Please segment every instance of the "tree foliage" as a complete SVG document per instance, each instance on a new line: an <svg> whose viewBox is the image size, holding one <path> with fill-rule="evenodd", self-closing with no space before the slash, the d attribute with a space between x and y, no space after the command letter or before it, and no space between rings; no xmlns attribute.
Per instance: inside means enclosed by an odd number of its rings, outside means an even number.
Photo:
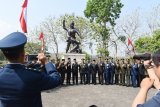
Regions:
<svg viewBox="0 0 160 107"><path fill-rule="evenodd" d="M121 14L121 9L123 6L123 4L119 1L121 0L88 0L86 10L84 12L85 16L88 18L92 21L94 21L95 19L96 22L101 24L102 23L106 24L106 22L110 23L111 25L115 25L115 21L118 17L119 19L120 12Z"/></svg>
<svg viewBox="0 0 160 107"><path fill-rule="evenodd" d="M28 42L25 46L25 52L28 54L38 54L41 50L41 44L39 43Z"/></svg>
<svg viewBox="0 0 160 107"><path fill-rule="evenodd" d="M135 45L136 51L140 53L147 52L154 52L159 49L160 49L160 30L155 30L157 31L153 32L154 33L150 36L145 36L141 38L139 38L139 39L135 41Z"/></svg>
<svg viewBox="0 0 160 107"><path fill-rule="evenodd" d="M95 22L99 25L94 26L94 28L97 32L97 33L96 37L95 37L98 42L99 45L101 45L102 50L106 50L107 53L108 51L108 45L110 37L110 30L108 26L115 26L115 21L118 17L119 18L121 11L122 6L123 8L123 4L119 1L121 0L88 0L86 8L84 12L85 16L90 19L91 22ZM105 56L105 53L104 54Z"/></svg>
<svg viewBox="0 0 160 107"><path fill-rule="evenodd" d="M38 39L39 37L41 32L45 33L44 34L45 47L48 47L46 48L45 49L46 52L49 48L51 50L55 53L57 60L59 56L58 57L59 49L59 39L58 41L60 34L59 32L60 26L58 26L57 21L57 19L53 17L49 17L45 19L42 23L38 25L39 26L35 28L31 31L30 36L31 38L32 36L31 40L32 42L36 42L37 44L37 39L38 41L39 42L41 41L39 40Z"/></svg>
<svg viewBox="0 0 160 107"><path fill-rule="evenodd" d="M81 53L85 54L85 60L91 60L91 55L84 51Z"/></svg>
<svg viewBox="0 0 160 107"><path fill-rule="evenodd" d="M98 46L97 50L96 50L98 55L108 57L109 55L109 51L100 46Z"/></svg>

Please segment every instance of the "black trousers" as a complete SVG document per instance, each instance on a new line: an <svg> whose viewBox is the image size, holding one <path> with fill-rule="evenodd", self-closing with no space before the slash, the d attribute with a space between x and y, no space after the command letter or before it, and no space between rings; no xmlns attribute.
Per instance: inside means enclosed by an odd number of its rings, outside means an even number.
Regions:
<svg viewBox="0 0 160 107"><path fill-rule="evenodd" d="M115 84L118 84L119 82L119 74L115 74Z"/></svg>
<svg viewBox="0 0 160 107"><path fill-rule="evenodd" d="M96 80L96 73L92 73L92 84L96 84L97 83Z"/></svg>
<svg viewBox="0 0 160 107"><path fill-rule="evenodd" d="M85 73L80 73L80 83L82 84L86 84L86 82Z"/></svg>
<svg viewBox="0 0 160 107"><path fill-rule="evenodd" d="M86 72L85 75L85 82L86 84L90 84L90 82L91 74L88 72Z"/></svg>
<svg viewBox="0 0 160 107"><path fill-rule="evenodd" d="M103 78L104 74L102 72L98 72L98 76L99 84L103 84L104 83L104 79Z"/></svg>
<svg viewBox="0 0 160 107"><path fill-rule="evenodd" d="M138 85L139 87L141 82L145 77L145 75L141 74L138 75L138 81L139 79L138 83L139 81Z"/></svg>
<svg viewBox="0 0 160 107"><path fill-rule="evenodd" d="M72 73L72 79L74 85L75 83L78 84L78 73Z"/></svg>
<svg viewBox="0 0 160 107"><path fill-rule="evenodd" d="M69 84L70 84L71 76L71 71L67 71L67 79L66 83Z"/></svg>
<svg viewBox="0 0 160 107"><path fill-rule="evenodd" d="M62 79L61 84L64 84L65 77L65 73L63 72L59 73L61 74L61 81Z"/></svg>

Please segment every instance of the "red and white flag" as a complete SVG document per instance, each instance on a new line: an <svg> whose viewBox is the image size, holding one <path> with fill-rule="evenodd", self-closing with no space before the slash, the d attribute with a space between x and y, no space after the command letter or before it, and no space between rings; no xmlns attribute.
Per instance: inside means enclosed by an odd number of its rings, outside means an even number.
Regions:
<svg viewBox="0 0 160 107"><path fill-rule="evenodd" d="M130 38L128 38L128 46L133 44L132 43L132 42Z"/></svg>
<svg viewBox="0 0 160 107"><path fill-rule="evenodd" d="M27 33L27 8L28 0L25 0L22 6L22 10L20 18L20 22L22 30L24 33Z"/></svg>
<svg viewBox="0 0 160 107"><path fill-rule="evenodd" d="M134 47L132 43L132 41L129 37L128 39L128 46L130 49L130 51L135 53L135 51ZM130 46L131 46L131 47L130 48Z"/></svg>
<svg viewBox="0 0 160 107"><path fill-rule="evenodd" d="M41 48L41 52L45 53L44 52L44 35L42 31L40 34L39 40L40 38L42 46Z"/></svg>

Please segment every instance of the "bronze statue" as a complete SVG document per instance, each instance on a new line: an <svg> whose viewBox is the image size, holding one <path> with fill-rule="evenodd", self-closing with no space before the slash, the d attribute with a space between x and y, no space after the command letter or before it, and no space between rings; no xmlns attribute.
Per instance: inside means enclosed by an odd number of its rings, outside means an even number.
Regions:
<svg viewBox="0 0 160 107"><path fill-rule="evenodd" d="M80 35L80 34L78 30L74 27L74 23L73 21L70 25L70 27L68 30L65 25L65 20L63 20L63 29L67 31L68 35L67 44L66 52L67 54L71 44L73 45L73 49L71 49L70 53L82 53L82 52L79 46L80 44L80 42L76 41L76 35L77 33L79 37Z"/></svg>

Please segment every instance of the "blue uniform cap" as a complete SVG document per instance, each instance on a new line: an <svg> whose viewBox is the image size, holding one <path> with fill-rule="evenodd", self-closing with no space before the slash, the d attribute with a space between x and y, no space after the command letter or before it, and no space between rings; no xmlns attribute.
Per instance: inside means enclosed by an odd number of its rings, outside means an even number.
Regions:
<svg viewBox="0 0 160 107"><path fill-rule="evenodd" d="M4 49L17 48L25 45L27 41L27 37L25 36L26 35L20 32L14 32L8 35L4 38L1 40L0 41L0 49Z"/></svg>

